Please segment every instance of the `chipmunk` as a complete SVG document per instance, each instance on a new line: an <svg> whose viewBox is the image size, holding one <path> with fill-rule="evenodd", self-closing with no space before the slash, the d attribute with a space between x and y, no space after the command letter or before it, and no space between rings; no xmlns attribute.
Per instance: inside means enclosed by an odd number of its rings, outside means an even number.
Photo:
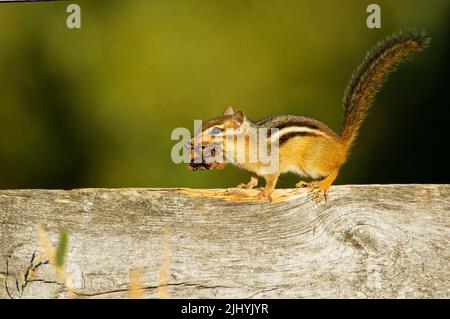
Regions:
<svg viewBox="0 0 450 319"><path fill-rule="evenodd" d="M414 53L422 50L429 44L429 39L425 33L412 31L407 33L400 32L392 35L380 42L371 50L367 54L362 64L356 69L346 89L343 101L343 126L341 134L336 133L322 122L305 116L287 115L276 115L257 122L250 121L242 111L235 112L231 107L227 107L222 116L206 121L203 125L201 130L191 142L193 146L195 138L201 137L203 148L214 141L225 133L228 128L233 128L236 135L247 135L261 128L269 129L274 128L279 130L270 137L278 139L279 155L279 164L277 170L269 174L264 173L262 163L252 163L245 161L236 165L252 173L250 182L237 186L246 189L252 189L258 185L258 176L265 178L266 184L261 194L270 200L280 174L292 172L308 179L308 181L301 180L295 187L304 188L311 192L316 200L326 199L327 192L339 173L340 168L347 159L349 150L356 138L361 124L374 100L376 94L389 74L401 62ZM225 168L223 163L194 164L193 160L196 156L194 151L191 155L191 169L206 168ZM245 153L254 145L247 145L252 142L246 138ZM235 149L231 148L232 152L224 155L235 157Z"/></svg>

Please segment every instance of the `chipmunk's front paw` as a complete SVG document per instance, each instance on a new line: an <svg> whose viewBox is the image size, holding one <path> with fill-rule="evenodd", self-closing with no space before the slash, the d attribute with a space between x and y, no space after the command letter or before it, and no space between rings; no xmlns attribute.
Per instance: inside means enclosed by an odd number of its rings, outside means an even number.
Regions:
<svg viewBox="0 0 450 319"><path fill-rule="evenodd" d="M242 183L238 185L237 188L248 190L250 190L254 188L256 186L252 183Z"/></svg>
<svg viewBox="0 0 450 319"><path fill-rule="evenodd" d="M247 183L240 183L242 184L238 185L238 188L249 190L250 190L257 186L258 184L258 178L256 176L252 176L249 182Z"/></svg>
<svg viewBox="0 0 450 319"><path fill-rule="evenodd" d="M272 191L269 191L264 188L262 188L260 192L259 197L261 199L268 199L271 203L273 200L272 195Z"/></svg>

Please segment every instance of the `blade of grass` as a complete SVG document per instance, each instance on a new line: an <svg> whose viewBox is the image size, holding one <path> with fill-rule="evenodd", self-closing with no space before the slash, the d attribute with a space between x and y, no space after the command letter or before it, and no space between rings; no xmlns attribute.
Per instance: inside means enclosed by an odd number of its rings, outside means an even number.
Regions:
<svg viewBox="0 0 450 319"><path fill-rule="evenodd" d="M56 253L56 266L59 267L63 267L64 263L64 261L67 249L68 241L68 235L66 231L61 231L59 235L59 241Z"/></svg>

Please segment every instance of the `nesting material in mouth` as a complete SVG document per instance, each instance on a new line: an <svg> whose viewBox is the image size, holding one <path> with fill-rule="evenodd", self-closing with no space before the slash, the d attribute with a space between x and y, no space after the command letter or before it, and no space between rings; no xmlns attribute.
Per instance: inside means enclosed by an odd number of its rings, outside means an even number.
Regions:
<svg viewBox="0 0 450 319"><path fill-rule="evenodd" d="M221 170L225 168L227 164L228 163L217 163L219 162L207 163L204 162L200 163L196 163L192 162L188 165L188 169L194 171L203 170L207 170L216 169Z"/></svg>
<svg viewBox="0 0 450 319"><path fill-rule="evenodd" d="M191 152L191 160L188 166L188 169L194 171L203 170L220 169L224 169L227 164L220 162L215 162L214 157L216 154L216 148L211 148L210 152L206 157L204 156L205 148L209 146L203 144L201 148L202 150L201 152L203 155L200 162L199 154L192 145ZM208 145L212 146L213 144Z"/></svg>

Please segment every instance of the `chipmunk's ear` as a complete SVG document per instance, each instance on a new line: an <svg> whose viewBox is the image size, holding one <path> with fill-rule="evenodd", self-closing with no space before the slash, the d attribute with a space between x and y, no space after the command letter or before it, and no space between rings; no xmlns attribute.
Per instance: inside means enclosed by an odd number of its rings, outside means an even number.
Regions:
<svg viewBox="0 0 450 319"><path fill-rule="evenodd" d="M233 115L234 113L234 111L232 107L231 106L227 106L224 111L223 115L226 116Z"/></svg>
<svg viewBox="0 0 450 319"><path fill-rule="evenodd" d="M236 126L241 126L245 119L245 116L243 112L242 111L238 111L233 114L233 119L236 124Z"/></svg>

